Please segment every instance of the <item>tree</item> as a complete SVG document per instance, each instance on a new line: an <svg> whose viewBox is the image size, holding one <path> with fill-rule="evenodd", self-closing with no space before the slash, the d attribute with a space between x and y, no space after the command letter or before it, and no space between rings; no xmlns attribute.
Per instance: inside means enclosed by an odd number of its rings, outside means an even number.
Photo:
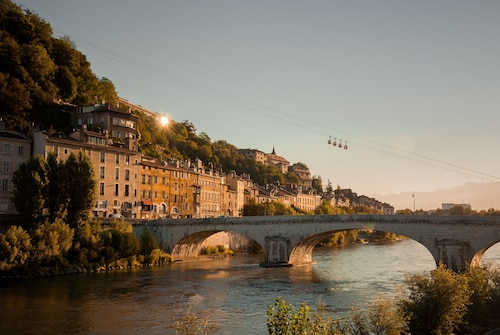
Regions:
<svg viewBox="0 0 500 335"><path fill-rule="evenodd" d="M53 38L51 25L28 9L23 9L9 0L1 0L0 5L0 80L0 115L6 123L7 127L24 132L29 132L32 122L43 126L47 120L47 109L58 110L53 101L59 99L72 104L86 104L99 102L103 100L110 102L116 102L116 90L111 81L105 78L100 79L91 71L90 64L82 53L77 50L75 45L67 36L60 39Z"/></svg>
<svg viewBox="0 0 500 335"><path fill-rule="evenodd" d="M322 195L323 193L323 185L321 176L316 175L312 177L312 188L317 191L315 192L319 195Z"/></svg>
<svg viewBox="0 0 500 335"><path fill-rule="evenodd" d="M50 223L60 219L69 224L71 228L76 228L89 218L89 214L95 203L96 182L91 161L84 152L80 151L78 155L71 153L65 162L58 162L53 152L49 153L46 159L39 155L31 157L29 161L20 165L19 169L14 172L12 181L15 187L13 193L13 201L17 209L23 216L28 227L34 228L48 219Z"/></svg>
<svg viewBox="0 0 500 335"><path fill-rule="evenodd" d="M68 196L67 201L67 222L73 229L78 227L89 218L92 209L96 200L96 194L97 182L95 178L92 162L88 156L81 149L77 155L71 153L66 161L64 165L64 170L65 176L61 179L65 180L65 184L63 188L66 192Z"/></svg>
<svg viewBox="0 0 500 335"><path fill-rule="evenodd" d="M9 270L13 268L21 268L25 267L29 258L30 258L33 246L32 247L31 238L28 232L21 227L17 226L11 226L5 234L0 234L0 270Z"/></svg>
<svg viewBox="0 0 500 335"><path fill-rule="evenodd" d="M64 266L68 264L66 256L72 245L74 233L74 230L64 223L59 218L54 222L47 221L39 226L34 232L33 236L34 242L34 249L32 256L31 263L36 266L46 265L48 266L55 267Z"/></svg>
<svg viewBox="0 0 500 335"><path fill-rule="evenodd" d="M399 300L399 305L403 313L409 316L409 327L410 333L414 335L425 334L452 334L462 323L466 314L469 302L470 290L465 277L448 269L441 265L429 275L416 275L406 278L404 282L407 290Z"/></svg>
<svg viewBox="0 0 500 335"><path fill-rule="evenodd" d="M23 218L24 224L29 228L33 228L42 223L46 217L46 203L49 191L49 183L47 165L46 161L43 157L39 156L33 156L25 163L21 164L17 170L13 174L12 181L14 186L13 195L13 201L18 211Z"/></svg>

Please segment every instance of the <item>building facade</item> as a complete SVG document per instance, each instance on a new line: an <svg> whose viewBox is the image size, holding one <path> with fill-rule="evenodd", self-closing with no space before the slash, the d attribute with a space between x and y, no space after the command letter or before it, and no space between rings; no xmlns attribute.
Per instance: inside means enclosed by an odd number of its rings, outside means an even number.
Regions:
<svg viewBox="0 0 500 335"><path fill-rule="evenodd" d="M0 121L0 195L0 214L5 214L14 215L18 213L11 198L13 189L12 176L21 164L28 161L31 153L32 139L20 133L6 130L4 122Z"/></svg>

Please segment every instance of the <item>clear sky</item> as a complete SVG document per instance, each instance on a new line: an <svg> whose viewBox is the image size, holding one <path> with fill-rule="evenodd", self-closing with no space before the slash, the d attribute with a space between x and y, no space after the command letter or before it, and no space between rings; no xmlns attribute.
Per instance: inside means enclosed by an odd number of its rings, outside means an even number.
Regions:
<svg viewBox="0 0 500 335"><path fill-rule="evenodd" d="M193 123L198 132L205 132L213 141L224 140L240 148L258 149L268 153L274 149L291 163L304 162L313 175L320 175L326 185L329 179L335 189L339 185L364 195L429 191L457 186L470 182L500 182L500 1L467 0L417 1L392 0L312 1L301 0L247 1L237 0L219 1L43 0L18 0L17 3L36 12L52 26L55 38L68 35L88 58L95 74L113 81L121 97L180 122L186 120ZM348 143L348 151L328 144L329 136Z"/></svg>

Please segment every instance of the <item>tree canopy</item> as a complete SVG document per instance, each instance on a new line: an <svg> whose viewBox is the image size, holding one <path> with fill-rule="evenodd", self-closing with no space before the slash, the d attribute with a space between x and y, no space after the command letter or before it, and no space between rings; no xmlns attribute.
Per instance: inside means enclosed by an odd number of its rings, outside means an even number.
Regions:
<svg viewBox="0 0 500 335"><path fill-rule="evenodd" d="M31 121L48 129L51 125L59 126L55 121L67 119L61 115L61 109L54 106L54 101L60 101L69 104L79 105L93 103L104 100L113 103L117 98L116 90L112 82L105 78L99 79L92 71L86 56L76 49L75 44L67 37L55 38L50 24L28 9L24 9L8 0L0 0L0 115L10 128L24 132L29 132Z"/></svg>

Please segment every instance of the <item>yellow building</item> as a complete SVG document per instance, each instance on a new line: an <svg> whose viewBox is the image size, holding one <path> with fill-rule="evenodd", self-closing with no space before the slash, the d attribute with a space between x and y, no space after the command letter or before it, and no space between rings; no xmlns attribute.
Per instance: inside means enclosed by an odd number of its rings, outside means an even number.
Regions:
<svg viewBox="0 0 500 335"><path fill-rule="evenodd" d="M175 160L167 162L161 162L154 159L143 157L142 161L140 189L141 218L146 219L169 218L188 218L193 217L193 186L195 177L195 173L189 167L189 161L183 162Z"/></svg>

